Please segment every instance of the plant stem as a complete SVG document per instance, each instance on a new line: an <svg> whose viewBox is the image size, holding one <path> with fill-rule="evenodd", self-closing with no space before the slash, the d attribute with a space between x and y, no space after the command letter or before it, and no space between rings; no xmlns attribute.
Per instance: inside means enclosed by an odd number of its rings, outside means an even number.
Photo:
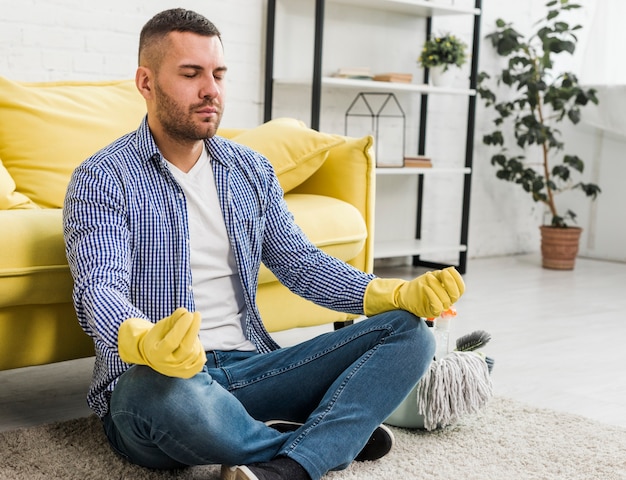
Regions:
<svg viewBox="0 0 626 480"><path fill-rule="evenodd" d="M543 202L550 208L553 219L558 216L554 200L554 196L552 190L549 186L550 178L550 172L548 160L549 156L549 151L548 140L544 139L542 143L543 163L544 174L546 183L546 188L548 200ZM542 108L542 100L539 91L537 91L536 98L537 111L540 123L543 127L544 124L544 118ZM539 76L539 70L538 59L534 57L535 71L538 78Z"/></svg>

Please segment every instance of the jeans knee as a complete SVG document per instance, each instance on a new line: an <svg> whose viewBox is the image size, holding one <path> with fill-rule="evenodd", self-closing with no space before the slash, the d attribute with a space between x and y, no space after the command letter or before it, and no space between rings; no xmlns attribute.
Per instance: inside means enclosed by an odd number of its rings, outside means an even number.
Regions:
<svg viewBox="0 0 626 480"><path fill-rule="evenodd" d="M135 365L125 372L120 378L111 398L111 411L122 410L129 412L149 412L158 411L168 414L178 411L185 401L196 397L205 385L212 383L211 377L203 372L190 379L184 379L162 375L149 367L141 365Z"/></svg>
<svg viewBox="0 0 626 480"><path fill-rule="evenodd" d="M397 333L403 333L402 337L407 343L407 355L411 356L417 361L430 362L434 356L436 348L435 338L425 321L421 318L409 312L402 310L393 311L393 320L394 328Z"/></svg>

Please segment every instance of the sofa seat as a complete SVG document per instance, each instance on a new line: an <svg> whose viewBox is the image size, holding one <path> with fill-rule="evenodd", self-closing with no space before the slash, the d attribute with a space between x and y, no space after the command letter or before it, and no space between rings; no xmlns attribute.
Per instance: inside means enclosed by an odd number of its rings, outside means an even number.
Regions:
<svg viewBox="0 0 626 480"><path fill-rule="evenodd" d="M0 337L0 370L24 366L48 363L93 355L93 344L78 325L71 299L73 285L64 249L60 209L34 209L30 210L0 210L0 224L3 230L0 246Z"/></svg>
<svg viewBox="0 0 626 480"><path fill-rule="evenodd" d="M71 297L73 284L65 254L62 230L62 211L58 208L37 210L16 210L0 211L0 220L6 229L3 235L0 257L0 308L37 304L42 305L66 302ZM343 201L329 197L307 194L287 194L285 199L298 224L313 243L327 253L342 260L349 261L356 257L363 248L367 235L365 222L355 207ZM276 277L263 264L258 277L259 285L276 281ZM4 339L0 331L0 350Z"/></svg>

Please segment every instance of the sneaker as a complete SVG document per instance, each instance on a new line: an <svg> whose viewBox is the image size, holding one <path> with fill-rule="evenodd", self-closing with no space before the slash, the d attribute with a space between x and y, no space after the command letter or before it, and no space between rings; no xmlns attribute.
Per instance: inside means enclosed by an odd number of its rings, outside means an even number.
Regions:
<svg viewBox="0 0 626 480"><path fill-rule="evenodd" d="M221 480L261 480L279 478L274 476L259 476L249 468L254 468L255 467L239 466L229 467L223 464L221 471Z"/></svg>
<svg viewBox="0 0 626 480"><path fill-rule="evenodd" d="M389 453L394 446L395 440L393 433L385 424L380 424L372 434L366 444L358 455L356 456L355 461L372 461L380 459Z"/></svg>
<svg viewBox="0 0 626 480"><path fill-rule="evenodd" d="M271 420L265 422L266 425L271 427L281 433L292 432L296 430L303 425L302 423L280 420Z"/></svg>
<svg viewBox="0 0 626 480"><path fill-rule="evenodd" d="M236 466L230 467L226 465L222 465L220 477L221 480L258 480L258 477L251 472L247 467L243 466Z"/></svg>
<svg viewBox="0 0 626 480"><path fill-rule="evenodd" d="M280 457L269 462L255 464L230 467L226 466L222 466L221 473L221 480L310 480L310 477L303 467L293 460L286 457Z"/></svg>
<svg viewBox="0 0 626 480"><path fill-rule="evenodd" d="M372 434L364 447L354 460L357 461L372 461L380 459L390 452L393 447L395 440L393 433L387 426L380 424ZM294 422L275 420L266 422L266 424L282 433L294 431L298 429L302 424Z"/></svg>

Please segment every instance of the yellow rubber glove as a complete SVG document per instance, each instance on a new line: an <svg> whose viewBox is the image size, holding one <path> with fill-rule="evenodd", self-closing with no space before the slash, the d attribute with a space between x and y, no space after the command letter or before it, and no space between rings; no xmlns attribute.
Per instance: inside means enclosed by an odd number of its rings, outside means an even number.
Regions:
<svg viewBox="0 0 626 480"><path fill-rule="evenodd" d="M179 308L170 316L164 318L155 324L147 320L135 318L128 319L121 324L118 334L118 348L120 357L124 362L145 365L149 366L159 373L172 377L190 378L201 371L206 361L206 355L198 336L201 320L200 313L191 313L184 308Z"/></svg>
<svg viewBox="0 0 626 480"><path fill-rule="evenodd" d="M397 309L405 310L423 318L432 318L437 317L445 310L451 307L461 296L466 289L461 275L452 266L442 270L428 272L410 281L399 279L390 279L376 278L369 283L366 289L364 297L364 313L369 316Z"/></svg>

